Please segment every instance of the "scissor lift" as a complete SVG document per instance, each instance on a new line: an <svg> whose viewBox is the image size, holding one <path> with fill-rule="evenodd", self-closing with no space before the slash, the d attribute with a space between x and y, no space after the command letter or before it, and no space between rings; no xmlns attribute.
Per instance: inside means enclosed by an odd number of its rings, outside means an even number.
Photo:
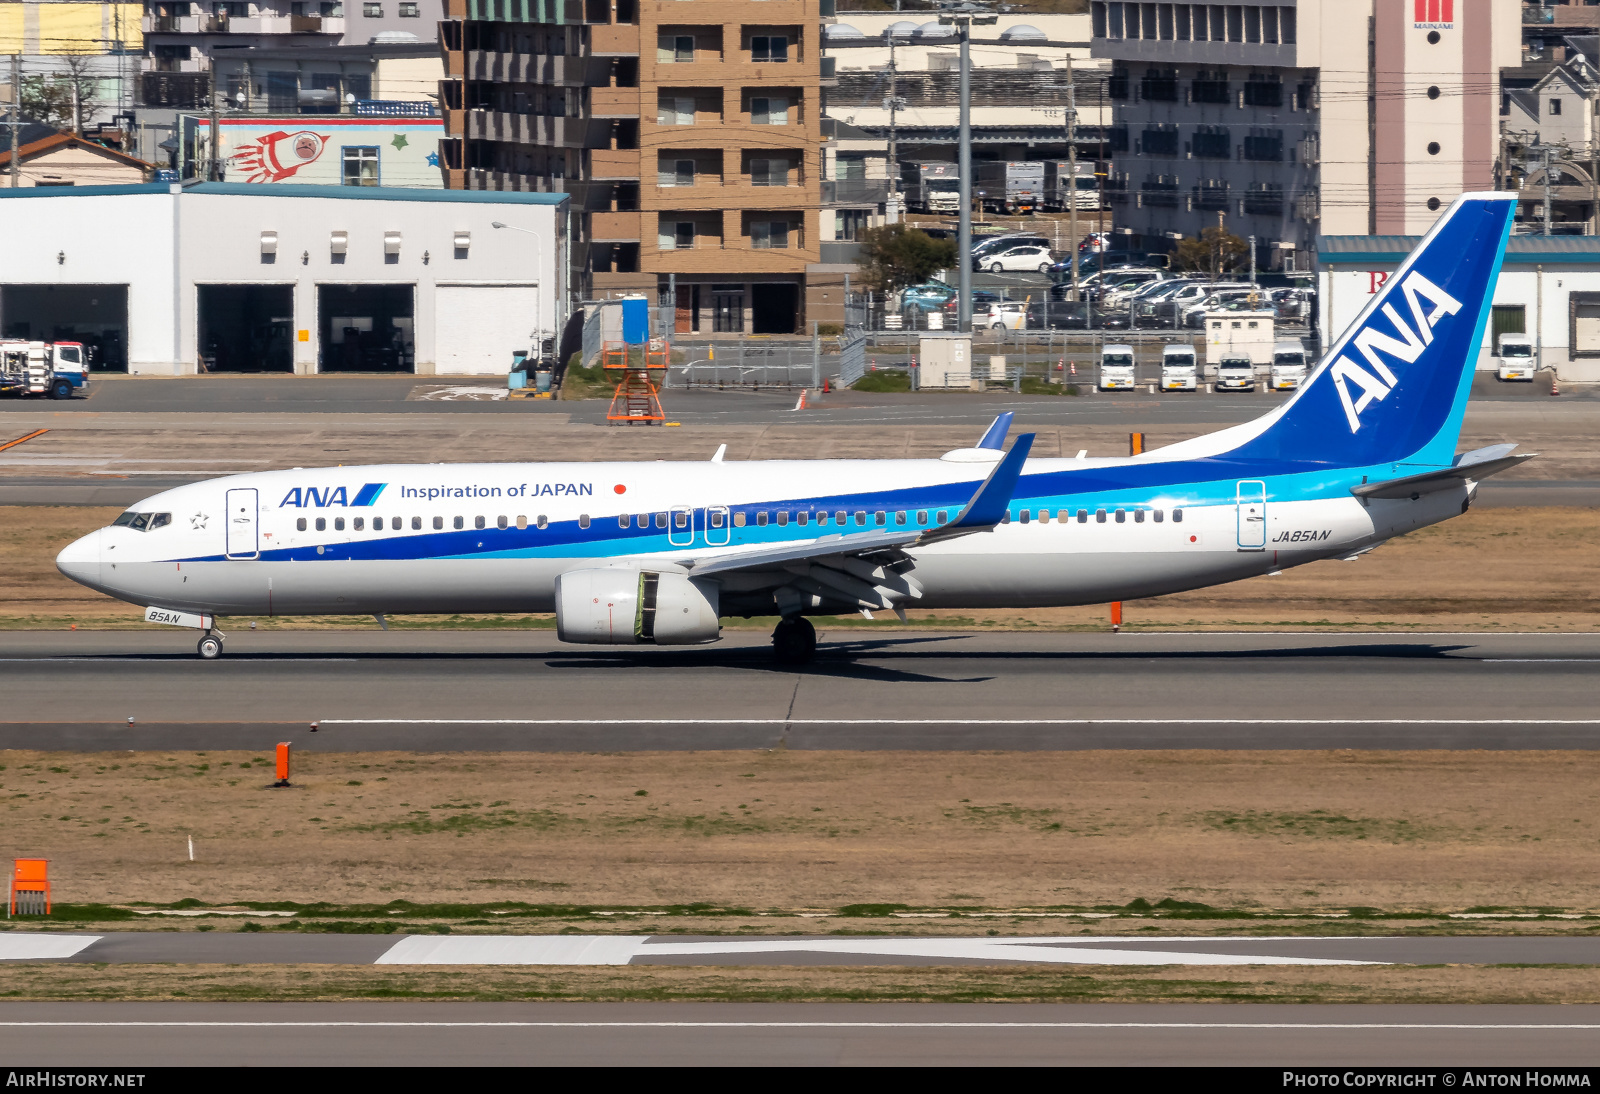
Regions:
<svg viewBox="0 0 1600 1094"><path fill-rule="evenodd" d="M664 377L670 361L670 344L663 339L653 339L645 346L638 348L636 358L627 343L606 342L602 350L602 364L607 376L617 384L606 416L609 422L627 425L660 425L666 420L659 396L658 379Z"/></svg>

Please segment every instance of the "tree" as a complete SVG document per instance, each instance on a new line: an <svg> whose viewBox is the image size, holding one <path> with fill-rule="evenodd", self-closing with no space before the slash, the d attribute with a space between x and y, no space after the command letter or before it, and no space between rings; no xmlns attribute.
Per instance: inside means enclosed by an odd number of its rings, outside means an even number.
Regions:
<svg viewBox="0 0 1600 1094"><path fill-rule="evenodd" d="M952 241L934 239L921 230L910 228L902 222L867 230L861 237L861 253L858 262L866 282L873 288L888 292L924 281L934 273L952 267L956 261L956 248Z"/></svg>
<svg viewBox="0 0 1600 1094"><path fill-rule="evenodd" d="M66 71L54 74L23 77L21 94L21 112L38 122L56 129L81 135L84 116L93 97L97 82L91 70L93 58L82 54L65 54L58 59Z"/></svg>
<svg viewBox="0 0 1600 1094"><path fill-rule="evenodd" d="M1248 258L1249 245L1242 239L1217 226L1203 229L1200 238L1186 238L1178 242L1174 256L1174 264L1178 269L1206 273L1213 279L1219 279L1224 273L1237 268Z"/></svg>

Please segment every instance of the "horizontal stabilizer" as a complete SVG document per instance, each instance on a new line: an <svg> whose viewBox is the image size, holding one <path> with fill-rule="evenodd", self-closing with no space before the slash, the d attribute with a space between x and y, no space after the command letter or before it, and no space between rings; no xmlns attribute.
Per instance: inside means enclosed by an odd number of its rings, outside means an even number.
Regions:
<svg viewBox="0 0 1600 1094"><path fill-rule="evenodd" d="M1511 454L1516 444L1501 444L1463 454L1451 468L1373 483L1365 483L1350 489L1356 497L1386 499L1416 498L1426 494L1457 487L1466 480L1480 480L1535 458L1536 454Z"/></svg>

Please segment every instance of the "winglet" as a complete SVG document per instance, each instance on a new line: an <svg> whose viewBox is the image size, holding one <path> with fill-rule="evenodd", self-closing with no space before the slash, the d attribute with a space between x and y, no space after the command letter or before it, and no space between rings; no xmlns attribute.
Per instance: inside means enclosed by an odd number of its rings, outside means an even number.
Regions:
<svg viewBox="0 0 1600 1094"><path fill-rule="evenodd" d="M1014 417L1014 412L1007 411L999 414L975 447L998 450L1002 449Z"/></svg>
<svg viewBox="0 0 1600 1094"><path fill-rule="evenodd" d="M1007 454L994 468L956 519L947 525L930 530L919 538L918 543L928 543L977 531L990 530L1000 522L1008 507L1035 437L1033 433L1018 436Z"/></svg>

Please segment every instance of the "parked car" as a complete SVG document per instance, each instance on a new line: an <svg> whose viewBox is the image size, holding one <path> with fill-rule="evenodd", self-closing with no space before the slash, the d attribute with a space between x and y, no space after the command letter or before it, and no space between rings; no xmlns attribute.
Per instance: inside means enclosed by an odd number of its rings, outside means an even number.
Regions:
<svg viewBox="0 0 1600 1094"><path fill-rule="evenodd" d="M1214 311L1234 311L1255 310L1262 307L1262 294L1255 287L1214 291L1187 309L1184 318L1185 326L1192 329L1204 329L1206 313Z"/></svg>
<svg viewBox="0 0 1600 1094"><path fill-rule="evenodd" d="M974 257L991 254L997 250L1019 245L1034 245L1048 249L1052 241L1036 233L1008 233L986 237L982 240L974 239L972 253Z"/></svg>
<svg viewBox="0 0 1600 1094"><path fill-rule="evenodd" d="M1024 301L1001 301L992 304L981 317L975 313L974 318L974 326L997 330L1008 330L1023 329L1025 324L1027 305Z"/></svg>
<svg viewBox="0 0 1600 1094"><path fill-rule="evenodd" d="M1164 271L1146 267L1120 267L1097 273L1086 279L1080 279L1081 296L1099 302L1121 287L1137 288L1154 281L1166 280L1167 276Z"/></svg>
<svg viewBox="0 0 1600 1094"><path fill-rule="evenodd" d="M973 289L972 294L972 313L974 317L983 313L992 305L1002 300L1001 294L994 291L982 289ZM945 310L953 315L957 309L957 297L953 290L950 298L943 306Z"/></svg>
<svg viewBox="0 0 1600 1094"><path fill-rule="evenodd" d="M1117 330L1128 329L1126 315L1108 315L1089 302L1052 299L1048 301L1036 301L1029 304L1027 312L1027 329L1042 330L1093 330L1108 329Z"/></svg>
<svg viewBox="0 0 1600 1094"><path fill-rule="evenodd" d="M929 310L942 307L956 297L956 290L943 282L933 279L921 284L905 288L901 294L901 310Z"/></svg>
<svg viewBox="0 0 1600 1094"><path fill-rule="evenodd" d="M985 270L991 273L1033 271L1047 273L1055 261L1048 247L1032 243L1021 243L980 255L974 254L972 267L976 270Z"/></svg>

